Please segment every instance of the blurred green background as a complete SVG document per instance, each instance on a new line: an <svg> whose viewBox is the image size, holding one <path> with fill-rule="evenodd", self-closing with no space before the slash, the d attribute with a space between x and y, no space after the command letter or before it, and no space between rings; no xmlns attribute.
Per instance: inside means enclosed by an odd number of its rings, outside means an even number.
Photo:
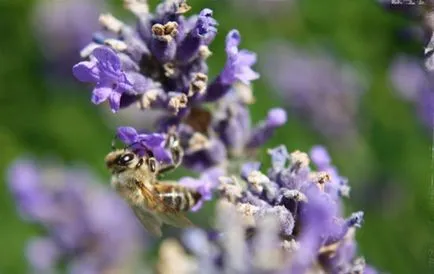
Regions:
<svg viewBox="0 0 434 274"><path fill-rule="evenodd" d="M284 39L299 45L318 45L333 49L338 57L367 72L369 76L369 88L362 98L358 120L359 140L352 146L342 146L321 136L300 119L289 117L289 123L277 133L267 146L271 147L283 143L291 150L297 149L307 151L315 144L325 144L329 149L333 160L342 175L348 177L352 187L351 198L348 202L348 210L365 210L365 222L357 236L361 252L369 263L382 271L390 273L434 273L429 268L429 252L434 249L434 222L430 224L428 200L430 190L431 132L419 122L412 104L397 99L389 82L387 70L394 56L400 53L420 55L423 46L410 39L399 39L397 32L411 24L410 20L398 14L385 11L375 1L365 0L299 0L296 6L283 5L273 12L255 12L254 8L242 8L249 4L249 0L190 0L194 13L205 7L214 9L214 16L219 22L219 33L211 48L213 54L209 61L212 76L216 74L225 62L224 36L232 28L238 28L242 35L242 48L264 52L264 43L271 39ZM47 69L47 61L36 37L32 16L37 0L2 0L0 4L0 105L0 170L2 179L0 217L0 273L25 273L26 266L23 249L29 236L36 233L38 229L20 220L4 180L9 162L24 153L45 157L55 156L66 163L83 162L89 165L108 183L109 176L104 169L103 158L109 149L115 126L111 116L100 110L108 106L95 107L90 102L90 89L59 73L54 75L53 67ZM254 82L254 93L258 103L251 107L253 118L256 122L265 115L268 108L282 105L265 79ZM107 1L107 7L116 15L123 18L127 14L118 0ZM55 45L63 43L59 37L59 41L46 41Z"/></svg>

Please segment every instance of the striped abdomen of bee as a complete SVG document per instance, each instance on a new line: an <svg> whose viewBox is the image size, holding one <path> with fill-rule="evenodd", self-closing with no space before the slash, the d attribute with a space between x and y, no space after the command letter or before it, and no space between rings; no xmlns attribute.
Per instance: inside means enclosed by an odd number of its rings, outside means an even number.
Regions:
<svg viewBox="0 0 434 274"><path fill-rule="evenodd" d="M154 191L164 204L178 211L188 211L197 204L202 197L201 193L185 187L181 185L175 184L158 183L154 185Z"/></svg>

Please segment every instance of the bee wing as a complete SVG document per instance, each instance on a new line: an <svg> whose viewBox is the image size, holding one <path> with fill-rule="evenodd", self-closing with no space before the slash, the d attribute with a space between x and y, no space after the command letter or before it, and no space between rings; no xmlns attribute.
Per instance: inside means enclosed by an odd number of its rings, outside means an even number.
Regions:
<svg viewBox="0 0 434 274"><path fill-rule="evenodd" d="M133 211L141 223L147 231L158 237L162 236L161 228L162 222L159 218L155 216L151 213L147 211L142 207L134 206Z"/></svg>

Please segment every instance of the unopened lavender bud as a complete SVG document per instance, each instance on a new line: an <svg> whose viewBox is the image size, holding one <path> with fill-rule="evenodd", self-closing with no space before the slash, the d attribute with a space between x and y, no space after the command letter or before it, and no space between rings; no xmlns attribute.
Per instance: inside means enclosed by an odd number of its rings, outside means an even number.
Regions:
<svg viewBox="0 0 434 274"><path fill-rule="evenodd" d="M209 49L209 47L205 45L201 45L199 48L198 53L199 53L199 57L204 60L205 60L212 55L212 53Z"/></svg>
<svg viewBox="0 0 434 274"><path fill-rule="evenodd" d="M80 57L84 59L85 59L89 58L93 51L97 48L101 46L101 45L97 43L91 42L91 43L85 46L80 52Z"/></svg>
<svg viewBox="0 0 434 274"><path fill-rule="evenodd" d="M138 103L140 109L147 109L151 107L152 103L154 103L157 99L161 91L157 89L151 89L153 90L149 90L145 93L141 95L141 98Z"/></svg>
<svg viewBox="0 0 434 274"><path fill-rule="evenodd" d="M191 10L191 6L188 5L186 1L181 1L178 6L177 11L176 9L176 14L182 14L186 13Z"/></svg>
<svg viewBox="0 0 434 274"><path fill-rule="evenodd" d="M280 200L284 197L288 199L291 199L297 202L306 202L308 201L306 195L301 192L301 191L294 189L286 189L282 192L281 197L282 198L278 200Z"/></svg>
<svg viewBox="0 0 434 274"><path fill-rule="evenodd" d="M187 107L188 99L187 95L183 94L184 93L173 92L168 94L169 98L168 106L172 111L173 109L174 114L177 114L181 108L183 108Z"/></svg>
<svg viewBox="0 0 434 274"><path fill-rule="evenodd" d="M291 240L285 240L281 243L281 247L286 251L292 253L296 251L300 248L300 244L293 239Z"/></svg>
<svg viewBox="0 0 434 274"><path fill-rule="evenodd" d="M331 176L326 172L312 172L311 175L311 179L318 187L321 191L324 191L325 189L325 185L326 183L330 183L331 179Z"/></svg>
<svg viewBox="0 0 434 274"><path fill-rule="evenodd" d="M267 116L267 119L258 125L253 131L247 146L250 148L258 147L266 142L273 135L275 130L279 127L286 123L287 119L286 111L280 108L275 108L270 110Z"/></svg>
<svg viewBox="0 0 434 274"><path fill-rule="evenodd" d="M224 197L230 202L234 203L238 201L242 196L243 189L234 177L229 177L223 176L219 178L219 182L220 182L218 189L223 197Z"/></svg>
<svg viewBox="0 0 434 274"><path fill-rule="evenodd" d="M99 23L105 28L112 32L117 34L120 33L121 30L124 24L119 20L113 16L109 13L105 13L107 14L101 14L99 18Z"/></svg>
<svg viewBox="0 0 434 274"><path fill-rule="evenodd" d="M127 44L124 42L117 39L106 39L105 41L104 39L104 44L109 46L113 49L120 52L121 51L125 51L127 48Z"/></svg>
<svg viewBox="0 0 434 274"><path fill-rule="evenodd" d="M195 132L191 138L190 137L188 149L189 153L192 153L196 151L206 149L209 145L209 139L204 135L198 132Z"/></svg>
<svg viewBox="0 0 434 274"><path fill-rule="evenodd" d="M125 9L129 10L138 17L143 17L148 15L149 13L149 7L146 0L123 0Z"/></svg>
<svg viewBox="0 0 434 274"><path fill-rule="evenodd" d="M176 51L176 43L174 39L178 32L177 30L178 24L175 22L168 22L164 25L160 24L154 24L152 27L152 31L153 37L151 45L151 49L154 55L160 62L165 63L173 59L175 55Z"/></svg>
<svg viewBox="0 0 434 274"><path fill-rule="evenodd" d="M206 74L202 73L196 73L193 77L192 81L191 81L189 90L188 95L190 97L194 95L195 94L200 94L200 95L204 93L206 89L207 85L208 77Z"/></svg>
<svg viewBox="0 0 434 274"><path fill-rule="evenodd" d="M233 86L240 100L243 104L249 105L255 103L255 96L254 98L252 87L249 85L244 84L240 82L238 82L233 85Z"/></svg>
<svg viewBox="0 0 434 274"><path fill-rule="evenodd" d="M246 226L256 226L256 222L254 216L259 210L259 207L248 203L238 203L237 206L237 211L239 212L243 219L243 224Z"/></svg>
<svg viewBox="0 0 434 274"><path fill-rule="evenodd" d="M249 184L249 188L250 186L254 192L258 193L262 193L263 189L264 189L264 185L270 183L270 181L268 177L261 172L257 170L254 170L248 175L247 180Z"/></svg>
<svg viewBox="0 0 434 274"><path fill-rule="evenodd" d="M170 42L175 37L178 32L177 30L178 24L175 22L169 22L164 25L160 24L154 24L152 27L152 33L154 37L155 38L161 41Z"/></svg>
<svg viewBox="0 0 434 274"><path fill-rule="evenodd" d="M212 16L212 11L209 9L203 9L200 13L196 21L196 23L179 46L177 52L177 60L182 63L188 62L189 61L196 57L199 52L200 46L210 44L214 38L216 34L217 30L216 28L217 24L216 20Z"/></svg>
<svg viewBox="0 0 434 274"><path fill-rule="evenodd" d="M308 168L310 161L308 156L306 153L298 151L293 151L289 156L290 161L291 165L291 172L295 172L296 174L299 170L303 169Z"/></svg>

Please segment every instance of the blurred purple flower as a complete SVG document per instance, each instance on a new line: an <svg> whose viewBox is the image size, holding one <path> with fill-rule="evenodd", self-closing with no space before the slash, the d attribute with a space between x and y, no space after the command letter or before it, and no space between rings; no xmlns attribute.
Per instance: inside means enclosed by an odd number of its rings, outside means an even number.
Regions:
<svg viewBox="0 0 434 274"><path fill-rule="evenodd" d="M50 273L61 261L65 261L70 269L70 273L75 273L71 270L79 265L87 266L81 270L87 273L99 273L116 269L120 267L127 269L133 263L138 263L136 255L143 251L145 244L141 229L128 207L122 200L109 190L103 188L87 170L81 168L67 169L53 165L36 166L33 160L21 159L16 161L10 166L8 176L8 183L21 214L26 220L43 226L48 234L44 237L35 239L30 241L27 250L27 256L32 269L44 273Z"/></svg>
<svg viewBox="0 0 434 274"><path fill-rule="evenodd" d="M278 93L278 94L298 117L302 117L304 121L308 122L313 128L326 136L332 138L351 137L356 133L355 120L358 112L359 98L366 89L366 85L356 70L348 65L340 63L329 55L319 52L311 52L299 49L288 44L275 42L267 45L263 60L262 70L267 80Z"/></svg>
<svg viewBox="0 0 434 274"><path fill-rule="evenodd" d="M432 79L432 73L426 71L423 66L422 61L416 58L401 55L395 58L389 69L389 77L394 89L396 90L398 96L415 104L418 116L425 125L430 128L434 125L433 117L434 105L434 83Z"/></svg>
<svg viewBox="0 0 434 274"><path fill-rule="evenodd" d="M32 14L32 29L34 29L34 33L43 54L51 75L66 77L70 78L70 67L79 60L78 52L85 46L92 37L93 32L98 28L98 22L97 18L100 10L104 8L104 1L100 0L87 1L87 0L44 0L36 2Z"/></svg>

